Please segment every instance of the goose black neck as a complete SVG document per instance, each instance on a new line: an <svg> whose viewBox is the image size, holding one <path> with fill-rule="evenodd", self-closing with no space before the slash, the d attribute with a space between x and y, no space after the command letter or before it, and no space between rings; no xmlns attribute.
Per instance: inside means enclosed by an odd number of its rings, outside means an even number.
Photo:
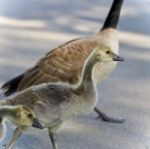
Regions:
<svg viewBox="0 0 150 149"><path fill-rule="evenodd" d="M109 12L103 26L101 30L108 29L108 28L112 28L116 29L117 27L120 15L121 8L124 0L114 0Z"/></svg>

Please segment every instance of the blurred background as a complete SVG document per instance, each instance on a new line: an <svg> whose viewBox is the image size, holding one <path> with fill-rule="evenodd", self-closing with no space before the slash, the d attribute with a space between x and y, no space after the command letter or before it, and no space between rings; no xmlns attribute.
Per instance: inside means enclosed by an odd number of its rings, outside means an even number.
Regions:
<svg viewBox="0 0 150 149"><path fill-rule="evenodd" d="M58 144L61 149L99 149L150 149L150 64L150 0L125 0L121 14L118 30L119 30L120 46L120 55L125 58L125 62L119 64L111 76L98 87L100 96L98 106L108 114L117 117L123 117L127 121L123 124L118 124L106 123L99 120L95 119L96 115L94 112L87 116L81 117L68 121L63 127L58 134ZM66 41L79 37L87 36L96 33L101 27L109 10L113 0L60 0L12 0L0 0L0 86L6 81L21 73L35 64L40 57L50 50ZM47 131L39 131L32 130L31 133L28 132L20 137L16 145L15 149L49 149L51 144L50 144ZM7 143L14 130L10 127L4 140L0 145ZM2 93L0 93L1 100L3 97Z"/></svg>

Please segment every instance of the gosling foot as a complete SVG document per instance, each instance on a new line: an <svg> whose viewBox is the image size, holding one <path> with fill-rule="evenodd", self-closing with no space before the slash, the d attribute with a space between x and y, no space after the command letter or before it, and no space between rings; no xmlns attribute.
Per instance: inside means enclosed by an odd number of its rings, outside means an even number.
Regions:
<svg viewBox="0 0 150 149"><path fill-rule="evenodd" d="M53 148L54 149L58 149L58 147L56 141L57 139L56 132L53 132L50 127L48 130L49 131L49 135Z"/></svg>
<svg viewBox="0 0 150 149"><path fill-rule="evenodd" d="M114 123L120 123L121 124L125 122L125 120L121 118L114 118L107 115L103 112L101 111L96 107L95 106L94 110L98 115L97 119L101 118L102 120L102 121Z"/></svg>

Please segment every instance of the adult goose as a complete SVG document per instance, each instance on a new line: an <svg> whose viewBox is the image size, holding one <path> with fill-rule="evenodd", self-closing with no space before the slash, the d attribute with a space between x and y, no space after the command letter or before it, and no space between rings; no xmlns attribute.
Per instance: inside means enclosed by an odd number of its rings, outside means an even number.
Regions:
<svg viewBox="0 0 150 149"><path fill-rule="evenodd" d="M101 43L113 49L113 52L117 54L119 53L119 43L117 29L117 25L119 20L120 12L123 0L114 0L107 17L101 30L92 36L75 39L67 42L57 47L49 52L43 57L31 68L26 71L20 75L12 79L5 83L2 87L5 95L8 96L13 93L17 91L21 91L33 85L50 82L56 82L60 81L67 82L71 84L76 84L81 76L81 72L84 63L86 59L97 45L101 44ZM117 62L113 62L109 63L98 63L93 73L93 78L95 83L98 84L103 80L108 77L108 76L116 66ZM122 119L118 119L108 116L97 108L95 107L94 109L102 119L102 120L110 122L116 122L121 123L125 121Z"/></svg>

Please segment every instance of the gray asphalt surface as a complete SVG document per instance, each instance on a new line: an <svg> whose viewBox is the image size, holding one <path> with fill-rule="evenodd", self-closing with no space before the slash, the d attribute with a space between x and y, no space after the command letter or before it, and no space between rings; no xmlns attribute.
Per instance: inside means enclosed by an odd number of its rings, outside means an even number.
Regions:
<svg viewBox="0 0 150 149"><path fill-rule="evenodd" d="M94 112L86 116L82 116L66 122L58 134L58 144L60 149L150 149L150 76L150 1L148 0L125 0L122 11L119 25L120 41L120 55L125 58L125 62L119 64L111 76L98 87L99 91L99 100L98 107L99 107L108 114L117 117L122 117L126 119L125 124L115 124L103 122L100 120L95 119L96 115ZM50 0L52 1L42 0L0 0L0 82L0 86L9 79L19 74L34 64L41 56L54 47L68 40L78 37L90 35L99 30L110 7L112 0L86 0L82 1L78 0L75 1L71 0ZM42 131L34 129L21 136L17 142L15 149L47 149L52 148L46 130ZM12 129L9 124L6 137L1 144L7 143L14 129ZM3 96L1 93L0 97L2 100ZM0 146L0 149L4 148Z"/></svg>

